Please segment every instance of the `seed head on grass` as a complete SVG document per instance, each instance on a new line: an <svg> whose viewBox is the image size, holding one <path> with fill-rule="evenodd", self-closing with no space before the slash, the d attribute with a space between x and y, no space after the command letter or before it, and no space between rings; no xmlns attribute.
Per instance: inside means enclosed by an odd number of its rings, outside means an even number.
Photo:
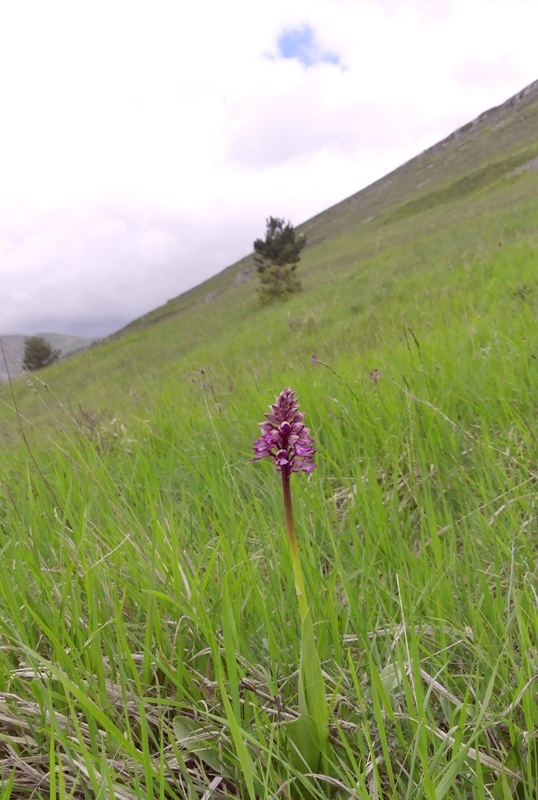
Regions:
<svg viewBox="0 0 538 800"><path fill-rule="evenodd" d="M253 448L255 455L252 461L257 461L267 457L272 458L278 470L287 476L294 472L304 471L311 472L316 468L312 458L315 453L314 442L310 435L310 431L304 424L304 412L299 412L299 405L295 397L295 392L286 387L276 398L276 403L270 406L270 413L265 415L266 421L260 423L262 436L254 442Z"/></svg>

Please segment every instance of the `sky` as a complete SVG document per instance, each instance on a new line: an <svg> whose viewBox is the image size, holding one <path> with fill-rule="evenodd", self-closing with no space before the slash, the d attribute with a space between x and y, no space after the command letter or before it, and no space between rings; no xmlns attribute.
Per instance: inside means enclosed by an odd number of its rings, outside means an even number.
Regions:
<svg viewBox="0 0 538 800"><path fill-rule="evenodd" d="M253 240L264 235L268 215L284 217L296 225L373 182L494 105L499 104L538 78L538 0L251 0L46 0L0 0L0 334L53 332L103 337L251 253Z"/></svg>

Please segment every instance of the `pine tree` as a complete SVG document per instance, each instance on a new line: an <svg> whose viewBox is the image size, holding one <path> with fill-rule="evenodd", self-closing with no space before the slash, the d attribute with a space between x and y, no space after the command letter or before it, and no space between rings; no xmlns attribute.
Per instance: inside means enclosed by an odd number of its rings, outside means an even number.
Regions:
<svg viewBox="0 0 538 800"><path fill-rule="evenodd" d="M306 243L306 237L302 236L297 237L295 230L290 222L286 223L284 219L269 217L266 221L266 234L265 239L257 239L254 243L254 259L261 285L259 291L260 301L264 304L280 299L284 299L290 295L301 290L301 282L296 273L297 265L300 260L300 254Z"/></svg>
<svg viewBox="0 0 538 800"><path fill-rule="evenodd" d="M62 351L53 349L49 342L41 336L37 335L36 336L26 337L23 361L24 368L31 371L36 371L53 363L60 357Z"/></svg>

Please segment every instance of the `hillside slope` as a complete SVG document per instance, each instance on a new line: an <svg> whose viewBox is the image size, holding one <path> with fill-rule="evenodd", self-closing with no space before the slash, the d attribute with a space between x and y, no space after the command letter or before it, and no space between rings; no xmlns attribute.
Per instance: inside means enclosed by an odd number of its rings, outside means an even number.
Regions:
<svg viewBox="0 0 538 800"><path fill-rule="evenodd" d="M73 400L113 410L119 404L125 408L125 392L153 396L171 371L184 377L206 360L206 347L245 349L260 326L297 325L304 340L308 326L316 350L323 346L315 342L314 330L322 331L326 342L345 324L367 326L360 349L372 334L371 315L373 305L389 300L397 283L402 297L406 281L424 281L425 287L447 277L446 264L453 259L456 264L484 249L490 250L535 228L538 145L538 80L497 108L492 109L377 182L299 226L309 239L300 267L305 292L284 306L263 310L259 308L251 255L246 257L209 280L137 320L95 348L42 373L58 392L72 395ZM26 395L23 403L35 403Z"/></svg>
<svg viewBox="0 0 538 800"><path fill-rule="evenodd" d="M299 267L305 290L285 303L261 308L247 259L123 330L118 336L0 391L0 781L12 798L66 797L183 800L305 798L404 800L535 799L538 770L537 619L538 553L538 203L538 100L535 86L376 184L303 225L311 241ZM314 472L278 475L272 457L251 464L252 446L268 404L287 385L295 390L315 442ZM272 434L280 440L298 429L283 425Z"/></svg>
<svg viewBox="0 0 538 800"><path fill-rule="evenodd" d="M386 227L392 221L453 201L461 200L522 171L538 169L538 79L499 106L486 111L433 146L369 186L298 226L298 232L307 235L309 250L327 240L353 235L359 245L361 238L376 231L376 250L386 246ZM247 256L217 275L159 308L134 321L120 332L137 330L178 313L193 305L209 302L224 291L232 290L254 276L253 256Z"/></svg>

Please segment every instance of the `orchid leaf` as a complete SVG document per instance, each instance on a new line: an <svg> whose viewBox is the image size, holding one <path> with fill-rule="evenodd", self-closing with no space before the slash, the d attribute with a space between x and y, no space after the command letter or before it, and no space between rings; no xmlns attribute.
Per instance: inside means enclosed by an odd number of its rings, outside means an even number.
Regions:
<svg viewBox="0 0 538 800"><path fill-rule="evenodd" d="M303 774L309 772L315 773L319 767L321 753L317 722L307 714L302 714L294 720L284 723L284 728L287 734L290 744L290 759L293 766L297 771Z"/></svg>
<svg viewBox="0 0 538 800"><path fill-rule="evenodd" d="M327 734L328 722L328 710L323 677L319 656L316 646L310 610L302 622L301 649L301 659L299 677L299 709L301 714L307 714L314 719L317 726L320 745L323 749Z"/></svg>

